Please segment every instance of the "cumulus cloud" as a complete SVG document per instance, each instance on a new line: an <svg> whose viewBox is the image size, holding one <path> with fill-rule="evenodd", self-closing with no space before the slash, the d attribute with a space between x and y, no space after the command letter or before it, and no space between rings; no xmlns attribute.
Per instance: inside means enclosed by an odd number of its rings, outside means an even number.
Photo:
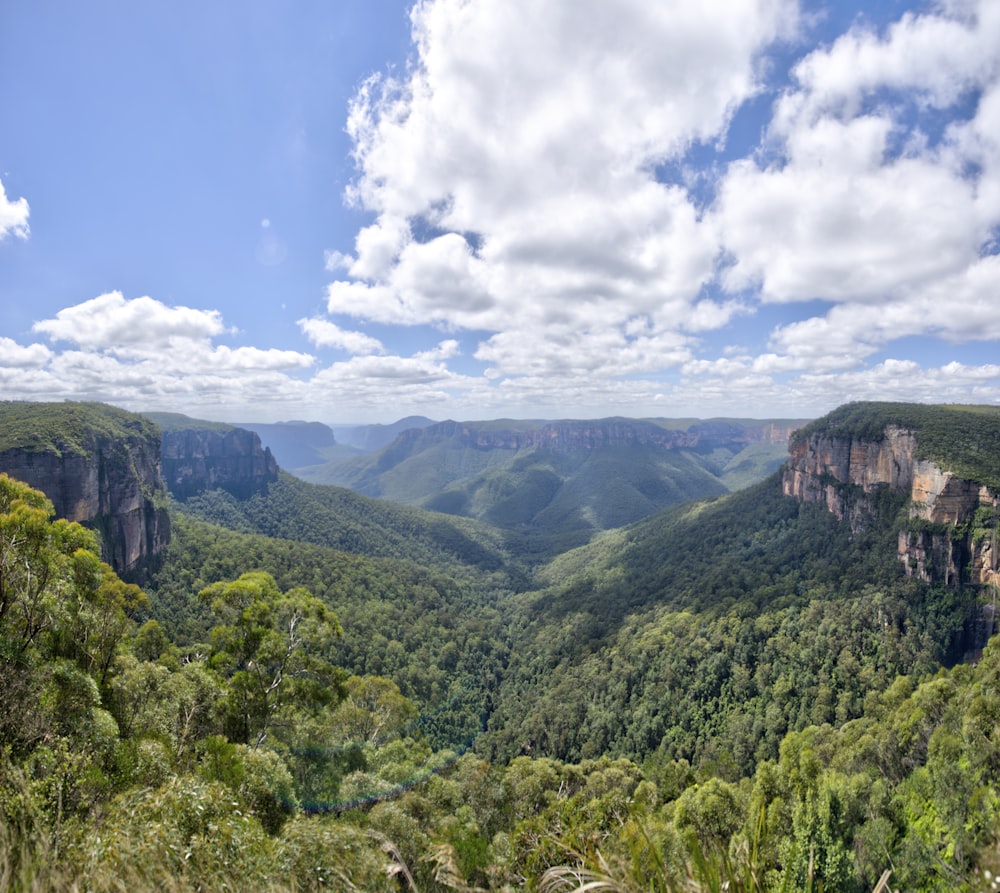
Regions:
<svg viewBox="0 0 1000 893"><path fill-rule="evenodd" d="M319 347L330 347L345 350L352 354L359 354L363 355L384 353L385 349L378 340L361 332L345 330L327 320L311 318L302 318L297 323L310 342Z"/></svg>
<svg viewBox="0 0 1000 893"><path fill-rule="evenodd" d="M0 337L0 367L31 368L37 368L45 366L51 359L53 354L46 346L39 344L34 344L23 346L9 338Z"/></svg>
<svg viewBox="0 0 1000 893"><path fill-rule="evenodd" d="M210 418L245 420L248 412L258 418L274 419L322 415L330 419L343 412L384 412L389 399L405 400L404 413L412 406L431 408L464 399L486 382L483 378L456 374L447 364L461 353L459 341L449 338L410 356L391 355L377 340L362 333L343 330L325 320L301 319L298 326L315 345L345 348L358 355L317 370L315 356L297 351L215 343L218 338L233 336L217 311L171 306L148 297L129 299L115 292L68 307L53 318L36 323L34 329L57 343L69 341L72 347L58 350L38 343L23 345L10 338L0 338L0 385L6 393L41 400L85 399L106 401L138 410L170 409ZM141 324L141 336L133 330Z"/></svg>
<svg viewBox="0 0 1000 893"><path fill-rule="evenodd" d="M450 0L427 0L413 7L412 22L416 56L404 76L375 76L361 87L351 107L348 124L359 174L348 191L349 201L377 217L357 234L351 256L332 252L333 268L349 274L328 286L328 313L381 322L491 332L477 355L508 373L526 374L548 356L559 368L569 367L569 352L622 349L634 356L625 365L636 370L685 358L678 332L723 326L736 305L702 300L700 293L712 276L719 243L686 188L657 178L657 165L681 159L692 145L720 139L738 106L759 90L758 63L763 50L796 26L796 4L790 0L746 0L692 4L529 2L490 4ZM625 329L639 315L651 325L645 339L634 339Z"/></svg>
<svg viewBox="0 0 1000 893"><path fill-rule="evenodd" d="M720 184L711 216L726 252L719 283L733 294L753 293L759 301L792 305L817 299L827 302L827 312L777 326L769 342L773 352L757 358L757 370L854 370L898 338L929 336L956 343L997 338L1000 328L994 310L998 272L997 235L1000 219L1000 68L995 49L1000 43L1000 6L982 2L940 8L925 15L907 14L882 32L858 25L828 47L811 52L792 69L794 84L775 104L764 153L730 163Z"/></svg>
<svg viewBox="0 0 1000 893"><path fill-rule="evenodd" d="M798 20L796 0L705 0L699 3L419 0L411 11L413 55L408 65L364 81L349 106L347 124L357 171L343 198L364 218L351 239L326 253L325 314L298 319L298 329L311 347L348 354L324 365L309 352L240 345L218 312L109 293L64 310L32 327L49 345L0 340L0 384L16 393L117 398L143 406L177 395L214 406L249 404L273 417L385 417L393 412L488 416L555 413L818 414L852 398L1000 401L998 367L963 362L962 345L1000 341L1000 55L1000 6L991 0L943 0L877 28L861 15L846 33L816 40L815 23ZM7 200L0 185L0 235L27 236L27 202ZM955 351L932 367L896 350L901 338ZM392 327L410 327L408 345L430 326L438 343L399 349ZM366 333L365 323L378 323L379 339ZM261 238L276 235L263 221Z"/></svg>
<svg viewBox="0 0 1000 893"><path fill-rule="evenodd" d="M224 333L225 329L219 312L198 310L186 307L170 307L150 297L127 299L116 290L59 311L55 318L35 323L32 330L46 335L56 341L66 341L87 349L105 349L112 350L131 347L158 349L168 347L173 339L202 340Z"/></svg>
<svg viewBox="0 0 1000 893"><path fill-rule="evenodd" d="M8 199L2 181L0 181L0 241L2 241L9 235L23 239L29 236L29 206L27 201L24 197L14 200Z"/></svg>

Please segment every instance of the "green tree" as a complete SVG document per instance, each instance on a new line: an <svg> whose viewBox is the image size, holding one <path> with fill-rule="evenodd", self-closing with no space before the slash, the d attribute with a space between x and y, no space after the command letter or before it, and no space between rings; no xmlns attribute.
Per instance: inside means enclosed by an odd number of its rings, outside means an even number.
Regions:
<svg viewBox="0 0 1000 893"><path fill-rule="evenodd" d="M257 571L243 574L236 581L215 583L201 591L200 598L209 605L222 623L213 628L211 665L227 679L229 685L227 733L232 740L258 748L264 743L273 725L286 705L304 708L325 706L337 696L339 675L325 658L325 653L342 631L335 614L303 587L296 587L282 594L271 574Z"/></svg>
<svg viewBox="0 0 1000 893"><path fill-rule="evenodd" d="M78 524L61 519L53 522L54 507L44 494L0 473L0 637L6 658L15 657L37 642L41 633L54 627L65 615L67 594L74 589L76 571L89 571L99 550L94 535Z"/></svg>

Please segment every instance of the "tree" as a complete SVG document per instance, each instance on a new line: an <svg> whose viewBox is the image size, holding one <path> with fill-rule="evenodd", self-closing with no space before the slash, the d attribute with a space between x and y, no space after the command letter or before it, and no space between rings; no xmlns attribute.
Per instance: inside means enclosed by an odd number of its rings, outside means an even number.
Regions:
<svg viewBox="0 0 1000 893"><path fill-rule="evenodd" d="M325 652L342 631L335 614L302 586L281 593L273 577L263 571L244 573L236 581L215 583L201 591L200 597L222 622L213 628L211 665L227 679L229 685L227 733L232 740L258 748L265 742L272 726L286 705L309 709L328 705L339 693L339 674L324 658Z"/></svg>
<svg viewBox="0 0 1000 893"><path fill-rule="evenodd" d="M99 549L94 535L78 524L61 519L53 522L54 507L44 494L0 473L0 640L5 658L15 658L37 642L40 634L57 624L67 609L66 596L75 586L75 571L93 564Z"/></svg>

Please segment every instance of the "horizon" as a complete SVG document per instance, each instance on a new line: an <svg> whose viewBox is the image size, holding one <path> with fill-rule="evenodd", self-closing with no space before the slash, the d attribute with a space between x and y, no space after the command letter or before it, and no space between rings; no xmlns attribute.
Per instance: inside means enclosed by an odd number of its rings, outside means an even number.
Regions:
<svg viewBox="0 0 1000 893"><path fill-rule="evenodd" d="M1000 405L1000 7L985 0L882 0L878 3L771 0L659 5L513 1L500 6L455 0L309 0L292 6L267 0L146 9L99 0L85 8L10 7L0 18L0 86L5 97L5 127L0 136L0 398L37 401L96 400L136 411L171 411L214 421L351 418L332 426L390 425L409 415L455 420L653 418L815 419L849 401Z"/></svg>

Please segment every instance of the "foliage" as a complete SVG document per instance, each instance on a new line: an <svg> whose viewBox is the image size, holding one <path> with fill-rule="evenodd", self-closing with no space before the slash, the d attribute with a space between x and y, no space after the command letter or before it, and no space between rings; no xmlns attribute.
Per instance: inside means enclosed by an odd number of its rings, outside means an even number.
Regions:
<svg viewBox="0 0 1000 893"><path fill-rule="evenodd" d="M425 566L464 576L494 573L521 579L522 574L498 531L471 521L428 513L367 498L343 489L309 484L282 472L266 491L242 501L221 490L212 491L190 498L183 503L184 512L194 517L247 532L334 548L357 555L413 561Z"/></svg>
<svg viewBox="0 0 1000 893"><path fill-rule="evenodd" d="M604 537L539 569L533 589L511 585L516 575L475 556L505 560L497 539L474 540L486 553L435 547L426 516L389 512L358 528L350 499L287 482L276 501L231 506L251 529L262 528L272 507L277 530L310 533L313 542L230 531L178 513L172 549L147 597L99 562L92 533L53 517L45 496L0 476L0 888L16 890L480 890L761 891L976 890L991 888L1000 853L1000 651L991 643L975 665L957 663L977 594L907 581L893 547L902 501L884 496L870 525L853 531L821 508L781 497L776 478L741 493L681 508ZM362 555L339 551L330 542L410 518ZM346 505L340 531L322 531Z"/></svg>
<svg viewBox="0 0 1000 893"><path fill-rule="evenodd" d="M801 440L816 434L832 437L847 437L870 442L880 441L887 425L892 425L912 431L916 438L918 457L934 461L957 476L986 484L995 491L1000 490L1000 408L992 406L930 405L898 403L858 402L846 404L824 417L809 424L796 433L796 439Z"/></svg>
<svg viewBox="0 0 1000 893"><path fill-rule="evenodd" d="M91 455L98 441L114 443L138 439L159 442L159 434L154 424L141 416L105 404L84 402L34 403L11 401L0 401L0 452L19 450L36 453Z"/></svg>
<svg viewBox="0 0 1000 893"><path fill-rule="evenodd" d="M213 628L210 664L228 683L226 731L231 740L258 748L266 741L272 724L280 720L285 706L291 701L317 708L330 704L337 680L337 672L321 656L342 631L337 619L323 603L301 586L281 594L272 576L264 572L255 571L242 574L236 581L215 583L202 590L200 596L221 622Z"/></svg>
<svg viewBox="0 0 1000 893"><path fill-rule="evenodd" d="M716 495L757 482L775 470L784 459L785 445L745 444L762 422L604 419L599 421L553 423L525 421L477 422L471 425L448 422L409 432L377 453L338 460L297 472L311 482L342 485L370 496L480 520L515 534L521 554L548 557L588 541L599 531L621 527L688 500ZM559 446L559 432L575 431L590 439L585 449ZM689 446L664 444L663 430L676 430L682 443L684 430L696 425L699 435L688 432ZM618 440L609 443L613 430Z"/></svg>

